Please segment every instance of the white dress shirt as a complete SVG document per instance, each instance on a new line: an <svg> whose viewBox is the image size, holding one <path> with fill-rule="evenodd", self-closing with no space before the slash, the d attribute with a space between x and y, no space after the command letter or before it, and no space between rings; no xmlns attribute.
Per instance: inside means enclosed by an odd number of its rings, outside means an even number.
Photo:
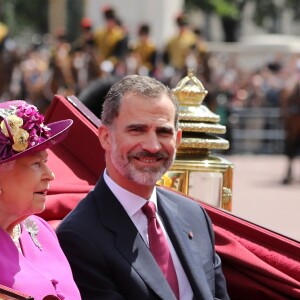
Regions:
<svg viewBox="0 0 300 300"><path fill-rule="evenodd" d="M136 227L141 236L149 248L148 235L147 231L148 223L147 219L141 208L143 207L147 200L124 189L114 182L108 175L105 168L104 175L104 179L106 183L112 192L121 204ZM170 251L172 257L178 280L180 296L180 300L189 300L193 299L193 293L189 282L181 264L178 257L161 220L158 213L156 214L157 219L167 239ZM156 186L154 188L152 194L149 200L153 202L157 206Z"/></svg>

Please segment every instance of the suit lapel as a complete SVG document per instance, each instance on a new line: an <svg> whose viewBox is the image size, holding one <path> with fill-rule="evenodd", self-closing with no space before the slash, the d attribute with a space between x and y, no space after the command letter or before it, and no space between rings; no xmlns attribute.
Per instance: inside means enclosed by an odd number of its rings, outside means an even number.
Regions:
<svg viewBox="0 0 300 300"><path fill-rule="evenodd" d="M207 299L207 295L212 295L206 284L203 284L206 280L203 268L199 268L202 264L201 257L199 254L199 246L195 240L190 236L193 232L193 228L188 221L189 216L184 216L184 214L181 210L179 218L177 204L158 191L158 207L162 220L178 256L184 270L190 283L196 299Z"/></svg>
<svg viewBox="0 0 300 300"><path fill-rule="evenodd" d="M106 227L115 233L116 241L115 246L123 257L127 260L129 264L140 276L146 283L157 295L163 299L175 299L171 289L156 263L147 246L135 226L122 206L110 190L103 179L96 185L95 190L98 208L105 227Z"/></svg>

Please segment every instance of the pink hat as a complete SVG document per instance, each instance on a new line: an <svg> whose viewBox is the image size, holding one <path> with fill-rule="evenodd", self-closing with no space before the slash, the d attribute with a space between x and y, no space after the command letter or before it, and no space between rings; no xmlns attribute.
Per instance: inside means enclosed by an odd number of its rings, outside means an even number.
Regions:
<svg viewBox="0 0 300 300"><path fill-rule="evenodd" d="M71 119L63 120L45 125L43 124L44 116L38 112L36 107L22 100L14 100L0 103L0 164L6 162L22 157L31 153L34 151L40 151L48 148L62 141L66 137L70 127L73 122Z"/></svg>

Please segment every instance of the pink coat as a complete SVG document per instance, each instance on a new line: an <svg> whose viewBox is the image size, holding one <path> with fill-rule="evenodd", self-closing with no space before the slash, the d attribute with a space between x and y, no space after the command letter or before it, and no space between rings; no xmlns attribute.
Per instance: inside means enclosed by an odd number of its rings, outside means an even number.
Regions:
<svg viewBox="0 0 300 300"><path fill-rule="evenodd" d="M47 295L56 295L59 299L72 300L81 299L77 286L75 284L69 264L60 247L55 233L51 227L42 219L36 216L29 217L37 224L38 228L37 240L41 244L42 250L37 246L22 222L22 233L20 239L21 246L24 254L20 253L9 235L0 228L0 283L7 286L20 291L34 297L35 300L41 300Z"/></svg>

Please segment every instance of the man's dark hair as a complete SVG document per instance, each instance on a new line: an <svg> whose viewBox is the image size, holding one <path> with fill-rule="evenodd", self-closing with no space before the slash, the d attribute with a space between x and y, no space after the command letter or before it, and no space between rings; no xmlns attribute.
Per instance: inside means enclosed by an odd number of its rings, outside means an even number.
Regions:
<svg viewBox="0 0 300 300"><path fill-rule="evenodd" d="M132 93L147 97L151 102L151 98L155 98L164 95L168 96L174 105L175 109L175 127L177 131L178 127L178 104L170 88L165 85L159 81L153 78L146 76L134 75L130 75L125 77L113 85L108 92L105 98L102 109L101 118L102 123L107 126L111 126L115 118L119 115L119 111L122 100L126 93Z"/></svg>

